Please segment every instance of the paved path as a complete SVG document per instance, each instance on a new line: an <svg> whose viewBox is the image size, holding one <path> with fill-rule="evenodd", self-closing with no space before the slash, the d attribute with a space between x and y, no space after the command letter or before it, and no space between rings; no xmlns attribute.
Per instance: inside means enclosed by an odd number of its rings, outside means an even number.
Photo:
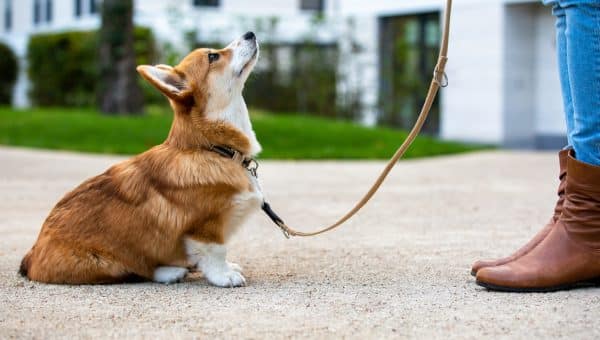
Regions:
<svg viewBox="0 0 600 340"><path fill-rule="evenodd" d="M476 286L469 272L470 263L481 256L498 256L508 253L526 241L550 216L555 190L556 161L555 154L492 152L401 162L372 203L342 230L314 239L285 240L263 215L256 214L230 245L230 258L244 267L249 286L237 289L221 289L208 286L201 277L190 278L187 282L168 286L153 283L97 286L60 286L31 283L15 274L21 257L34 242L44 217L62 195L85 178L98 173L121 158L7 148L0 148L0 338L167 338L236 338L333 338L479 338L483 337L600 339L600 288L547 294L513 294L488 292ZM312 227L334 220L360 196L383 165L379 162L262 162L260 175L273 205L291 224Z"/></svg>

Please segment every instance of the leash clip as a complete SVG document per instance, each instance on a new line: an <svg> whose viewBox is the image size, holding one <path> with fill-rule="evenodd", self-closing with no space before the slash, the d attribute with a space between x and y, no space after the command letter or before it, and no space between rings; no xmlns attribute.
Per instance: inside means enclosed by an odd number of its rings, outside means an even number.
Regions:
<svg viewBox="0 0 600 340"><path fill-rule="evenodd" d="M278 223L277 224L282 232L284 236L286 239L290 239L290 234L287 228L282 225Z"/></svg>
<svg viewBox="0 0 600 340"><path fill-rule="evenodd" d="M433 73L434 81L442 88L446 88L449 84L448 78L446 72L444 71L442 72L441 73L437 67L436 68Z"/></svg>
<svg viewBox="0 0 600 340"><path fill-rule="evenodd" d="M275 225L279 227L283 234L287 239L290 239L290 233L288 228L283 221L272 209L269 204L265 201L264 202L263 200L262 209L267 215L274 223Z"/></svg>

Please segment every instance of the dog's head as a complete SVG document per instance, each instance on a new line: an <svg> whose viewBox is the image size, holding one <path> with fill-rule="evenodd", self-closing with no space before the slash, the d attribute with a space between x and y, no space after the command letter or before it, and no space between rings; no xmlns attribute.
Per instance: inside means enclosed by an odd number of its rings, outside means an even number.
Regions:
<svg viewBox="0 0 600 340"><path fill-rule="evenodd" d="M160 65L155 66L143 65L137 67L138 72L147 80L170 99L174 104L186 107L197 106L203 112L215 112L222 110L230 104L235 97L240 95L245 82L255 65L258 58L258 44L254 33L249 32L232 42L225 48L218 50L206 48L195 49L176 66Z"/></svg>

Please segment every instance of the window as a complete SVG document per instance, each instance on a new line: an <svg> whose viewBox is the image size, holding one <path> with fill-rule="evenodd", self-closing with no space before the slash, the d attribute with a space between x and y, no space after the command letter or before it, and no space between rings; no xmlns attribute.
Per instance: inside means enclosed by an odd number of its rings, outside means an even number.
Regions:
<svg viewBox="0 0 600 340"><path fill-rule="evenodd" d="M50 22L52 21L53 13L53 5L52 0L46 0L46 17L45 15L46 22Z"/></svg>
<svg viewBox="0 0 600 340"><path fill-rule="evenodd" d="M440 40L440 16L438 12L414 15L383 17L379 20L380 51L379 122L402 128L410 128L413 124L424 100L424 94L426 93L433 70L437 62L438 45ZM423 132L432 135L439 134L439 101L436 100L428 120L423 127Z"/></svg>
<svg viewBox="0 0 600 340"><path fill-rule="evenodd" d="M324 8L324 1L322 0L301 0L300 3L300 9L303 10L313 11L322 12Z"/></svg>
<svg viewBox="0 0 600 340"><path fill-rule="evenodd" d="M100 10L99 1L97 0L74 0L74 15L77 19L85 16L88 14L93 15L98 14Z"/></svg>
<svg viewBox="0 0 600 340"><path fill-rule="evenodd" d="M33 5L33 21L35 25L37 25L43 22L50 23L53 18L53 4L52 0L34 0Z"/></svg>
<svg viewBox="0 0 600 340"><path fill-rule="evenodd" d="M74 2L75 12L76 13L74 13L76 17L80 17L82 14L82 0L75 0Z"/></svg>
<svg viewBox="0 0 600 340"><path fill-rule="evenodd" d="M220 3L220 1L218 0L193 0L193 5L196 7L219 7Z"/></svg>
<svg viewBox="0 0 600 340"><path fill-rule="evenodd" d="M12 0L5 0L4 15L4 28L7 32L11 30L12 28Z"/></svg>
<svg viewBox="0 0 600 340"><path fill-rule="evenodd" d="M33 7L33 23L37 25L41 20L41 0L34 0Z"/></svg>

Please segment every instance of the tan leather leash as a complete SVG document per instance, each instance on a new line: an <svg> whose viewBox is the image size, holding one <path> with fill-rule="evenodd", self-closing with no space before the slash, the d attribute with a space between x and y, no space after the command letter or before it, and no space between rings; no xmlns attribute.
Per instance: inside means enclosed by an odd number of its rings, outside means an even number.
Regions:
<svg viewBox="0 0 600 340"><path fill-rule="evenodd" d="M285 237L296 236L304 237L315 236L332 230L340 226L354 215L372 198L397 162L405 153L420 132L422 127L426 120L440 87L446 87L448 83L445 71L445 67L448 59L447 57L452 0L447 0L445 10L443 31L440 50L437 64L434 70L433 76L425 102L419 115L411 131L405 140L395 153L370 189L356 205L346 214L336 222L330 226L314 232L301 232L294 229L285 224L282 219L275 214L267 202L263 202L263 209L268 216L277 224L282 231Z"/></svg>

